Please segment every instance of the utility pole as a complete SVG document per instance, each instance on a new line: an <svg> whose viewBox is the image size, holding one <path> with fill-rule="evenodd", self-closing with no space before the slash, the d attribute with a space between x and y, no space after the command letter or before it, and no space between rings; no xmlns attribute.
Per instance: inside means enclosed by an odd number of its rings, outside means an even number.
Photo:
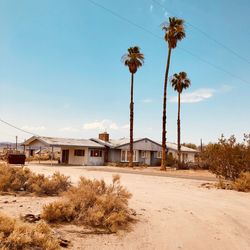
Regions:
<svg viewBox="0 0 250 250"><path fill-rule="evenodd" d="M17 151L17 146L18 136L16 136L16 153Z"/></svg>
<svg viewBox="0 0 250 250"><path fill-rule="evenodd" d="M201 138L200 143L200 150L202 153L203 147L203 143Z"/></svg>

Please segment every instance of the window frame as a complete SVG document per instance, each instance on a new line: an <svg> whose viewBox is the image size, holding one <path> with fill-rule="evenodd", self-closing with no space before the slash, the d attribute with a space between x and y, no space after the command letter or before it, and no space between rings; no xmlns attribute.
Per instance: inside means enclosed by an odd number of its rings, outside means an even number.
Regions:
<svg viewBox="0 0 250 250"><path fill-rule="evenodd" d="M162 151L157 151L156 156L156 158L161 159L162 157Z"/></svg>
<svg viewBox="0 0 250 250"><path fill-rule="evenodd" d="M90 149L90 157L100 158L104 155L103 154L102 150L98 149Z"/></svg>
<svg viewBox="0 0 250 250"><path fill-rule="evenodd" d="M146 157L147 151L143 150L142 150L141 153L141 158L146 159L144 158L148 158Z"/></svg>
<svg viewBox="0 0 250 250"><path fill-rule="evenodd" d="M74 149L74 156L79 157L84 157L85 155L85 150L83 149ZM82 153L79 153L80 152Z"/></svg>
<svg viewBox="0 0 250 250"><path fill-rule="evenodd" d="M129 154L129 150L121 150L121 157L120 161L123 162L129 162L128 156ZM139 152L138 150L134 150L133 157L133 162L138 162L139 160L138 161ZM123 159L123 153L125 153L125 159Z"/></svg>

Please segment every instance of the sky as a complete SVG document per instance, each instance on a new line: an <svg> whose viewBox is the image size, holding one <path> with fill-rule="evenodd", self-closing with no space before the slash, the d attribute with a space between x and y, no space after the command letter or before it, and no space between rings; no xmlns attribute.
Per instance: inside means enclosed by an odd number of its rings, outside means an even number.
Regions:
<svg viewBox="0 0 250 250"><path fill-rule="evenodd" d="M148 137L161 142L163 85L168 49L161 26L171 16L176 16L185 20L186 37L172 52L170 71L170 76L181 71L186 71L191 81L191 87L183 92L181 99L181 141L199 144L201 137L204 143L215 142L222 133L226 136L235 135L240 141L245 133L250 133L250 81L249 77L250 61L250 14L250 2L246 0L235 1L231 0L205 1L191 0L141 0L137 1L105 0L45 0L41 1L25 0L0 0L0 118L20 128L41 136L47 136L77 138L88 138L97 137L99 132L108 131L111 138L129 137L130 76L128 68L123 65L121 58L130 46L139 46L145 57L145 63L137 72L135 76L134 99L135 103L134 138ZM167 120L167 141L176 142L177 99L172 87L168 83ZM15 141L16 134L20 142L32 136L0 122L0 141Z"/></svg>

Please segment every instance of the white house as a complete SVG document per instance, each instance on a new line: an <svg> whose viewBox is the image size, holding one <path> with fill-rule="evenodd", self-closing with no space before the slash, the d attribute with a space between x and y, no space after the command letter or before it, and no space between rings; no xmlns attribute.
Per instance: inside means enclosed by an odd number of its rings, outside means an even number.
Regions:
<svg viewBox="0 0 250 250"><path fill-rule="evenodd" d="M103 165L108 162L119 163L127 163L129 159L129 138L123 138L116 140L109 138L109 134L107 132L99 134L99 138L85 139L70 139L64 138L44 137L34 136L24 142L23 144L30 154L36 150L41 150L45 148L50 149L51 155L54 156L53 152L56 147L61 149L60 163L74 165ZM153 166L154 165L160 165L162 153L162 149L161 144L148 138L143 138L139 139L134 139L134 143L133 147L134 151L133 158L134 163ZM197 151L183 146L181 148L181 160L184 162L194 162ZM167 143L167 153L170 154L177 159L177 145L174 143Z"/></svg>
<svg viewBox="0 0 250 250"><path fill-rule="evenodd" d="M103 165L104 161L104 151L105 147L91 140L85 139L70 139L64 138L42 137L34 136L24 142L23 144L28 150L30 153L34 150L45 148L50 148L53 155L53 148L57 147L61 148L61 155L60 162L64 164L81 165Z"/></svg>
<svg viewBox="0 0 250 250"><path fill-rule="evenodd" d="M186 163L189 162L195 162L195 156L198 152L199 151L183 146L181 146L181 161ZM172 143L168 142L166 144L168 152L168 154L172 155L175 159L178 159L178 147L176 143Z"/></svg>
<svg viewBox="0 0 250 250"><path fill-rule="evenodd" d="M162 148L161 143L156 142L148 138L141 138L139 139L134 139L134 143L133 147L134 151L133 156L133 162L141 164L152 165L160 165L162 153ZM123 138L116 140L109 138L109 134L107 132L99 134L99 138L92 138L92 140L106 147L105 156L105 162L128 162L129 148L129 138ZM186 162L184 163L191 162L195 162L195 156L198 152L198 151L187 147L181 146L181 161ZM167 153L173 156L176 160L178 157L177 152L178 152L177 148L177 144L167 142Z"/></svg>

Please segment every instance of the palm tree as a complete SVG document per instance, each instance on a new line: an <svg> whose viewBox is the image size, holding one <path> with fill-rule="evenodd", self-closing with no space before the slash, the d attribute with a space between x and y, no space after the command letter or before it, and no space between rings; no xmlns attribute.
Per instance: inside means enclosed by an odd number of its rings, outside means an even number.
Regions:
<svg viewBox="0 0 250 250"><path fill-rule="evenodd" d="M161 166L161 170L166 170L166 113L167 85L169 70L170 65L170 61L172 49L176 48L178 41L180 41L185 37L184 20L176 18L176 17L169 18L169 23L163 25L163 29L165 33L165 37L164 35L165 40L168 44L168 55L166 69L164 83L163 107L162 126L162 155Z"/></svg>
<svg viewBox="0 0 250 250"><path fill-rule="evenodd" d="M130 141L129 160L129 167L133 167L133 133L134 113L134 106L133 97L134 79L134 75L137 71L137 69L143 65L144 61L144 55L140 52L140 48L137 46L132 47L128 48L128 53L125 54L122 58L122 60L125 66L128 66L129 70L131 74L131 80L130 99Z"/></svg>
<svg viewBox="0 0 250 250"><path fill-rule="evenodd" d="M186 72L181 72L178 74L174 74L172 80L171 79L172 86L174 89L174 90L178 92L178 109L177 128L177 135L178 153L178 167L180 167L181 157L181 147L180 136L181 132L180 125L180 101L181 103L180 97L183 90L189 88L191 84L191 81L188 79L187 74Z"/></svg>

